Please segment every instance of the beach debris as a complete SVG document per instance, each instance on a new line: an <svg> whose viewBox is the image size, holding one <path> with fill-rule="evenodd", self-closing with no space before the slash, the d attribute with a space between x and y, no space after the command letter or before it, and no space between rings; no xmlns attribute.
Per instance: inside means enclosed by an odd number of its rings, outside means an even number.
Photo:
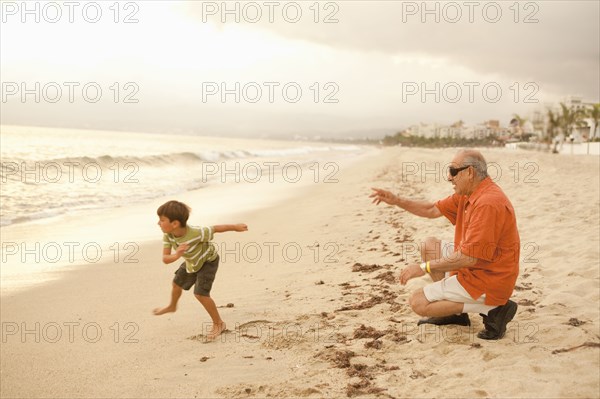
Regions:
<svg viewBox="0 0 600 399"><path fill-rule="evenodd" d="M532 288L532 283L524 282L523 282L521 286L517 285L516 285L514 289L517 291L531 290Z"/></svg>
<svg viewBox="0 0 600 399"><path fill-rule="evenodd" d="M348 350L326 350L318 353L314 356L320 358L324 360L328 361L336 367L339 368L350 368L350 359L356 355L356 353L352 351Z"/></svg>
<svg viewBox="0 0 600 399"><path fill-rule="evenodd" d="M378 296L376 295L365 301L348 306L344 306L336 310L336 312L342 311L355 310L361 310L371 308L376 305L383 303L387 303L395 307L395 312L401 305L394 300L397 298L397 294L387 290L382 291L383 296Z"/></svg>
<svg viewBox="0 0 600 399"><path fill-rule="evenodd" d="M346 393L348 397L356 396L360 395L364 395L365 393L366 392L362 391L370 385L370 381L367 379L360 379L362 380L356 383L348 384Z"/></svg>
<svg viewBox="0 0 600 399"><path fill-rule="evenodd" d="M582 344L574 347L561 349L554 350L550 353L555 354L566 352L569 352L580 348L587 347L596 348L600 348L600 343L596 342L586 342Z"/></svg>
<svg viewBox="0 0 600 399"><path fill-rule="evenodd" d="M396 280L396 278L393 272L391 271L385 271L387 272L383 272L376 276L375 279L381 280L388 283L394 283Z"/></svg>
<svg viewBox="0 0 600 399"><path fill-rule="evenodd" d="M396 343L405 343L409 342L408 340L405 332L395 330L391 329L386 330L387 334L386 335L386 339L388 339Z"/></svg>
<svg viewBox="0 0 600 399"><path fill-rule="evenodd" d="M320 281L315 282L315 285L322 285L326 283L322 280L318 280Z"/></svg>
<svg viewBox="0 0 600 399"><path fill-rule="evenodd" d="M383 331L376 330L375 328L371 327L367 327L363 324L361 324L361 326L357 328L354 332L354 336L353 334L354 339L370 338L377 339L387 334L387 332Z"/></svg>
<svg viewBox="0 0 600 399"><path fill-rule="evenodd" d="M412 242L412 236L409 234L403 234L403 237L401 238L398 236L396 237L395 242L398 243Z"/></svg>
<svg viewBox="0 0 600 399"><path fill-rule="evenodd" d="M346 393L348 397L361 396L372 394L376 394L386 390L385 389L373 386L371 382L374 378L372 373L374 368L363 364L350 364L350 358L357 356L355 352L348 350L325 350L314 356L328 361L336 367L346 369L347 376L361 378L358 382L348 384L347 386Z"/></svg>
<svg viewBox="0 0 600 399"><path fill-rule="evenodd" d="M249 394L252 392L252 389L250 388L246 388L245 391L248 395Z"/></svg>
<svg viewBox="0 0 600 399"><path fill-rule="evenodd" d="M426 378L424 374L421 372L417 370L413 370L411 375L409 376L411 379Z"/></svg>
<svg viewBox="0 0 600 399"><path fill-rule="evenodd" d="M351 283L347 282L343 283L340 283L339 286L340 286L344 289L350 289L357 288L360 286L358 285L352 285Z"/></svg>
<svg viewBox="0 0 600 399"><path fill-rule="evenodd" d="M200 362L205 362L210 359L210 357L202 356L204 357L200 358Z"/></svg>
<svg viewBox="0 0 600 399"><path fill-rule="evenodd" d="M518 303L519 305L524 306L535 306L536 303L533 301L529 299L521 299Z"/></svg>
<svg viewBox="0 0 600 399"><path fill-rule="evenodd" d="M369 273L373 271L381 269L384 266L382 266L375 264L369 264L371 265L359 263L355 263L352 268L352 272L365 272Z"/></svg>
<svg viewBox="0 0 600 399"><path fill-rule="evenodd" d="M406 305L395 303L396 304L392 304L391 308L390 306L390 311L393 313L395 313L403 309Z"/></svg>
<svg viewBox="0 0 600 399"><path fill-rule="evenodd" d="M356 356L355 352L347 350L343 350L339 351L336 351L332 360L335 365L339 368L346 368L350 367L350 359L355 356Z"/></svg>
<svg viewBox="0 0 600 399"><path fill-rule="evenodd" d="M330 314L326 312L321 312L320 316L321 315L324 318L328 320L332 320L333 319L337 316L336 315L332 313Z"/></svg>
<svg viewBox="0 0 600 399"><path fill-rule="evenodd" d="M382 341L381 341L377 339L372 340L374 341L369 341L365 342L364 347L366 348L381 349L382 345Z"/></svg>
<svg viewBox="0 0 600 399"><path fill-rule="evenodd" d="M567 324L573 326L577 327L582 325L585 324L585 321L582 321L576 318L570 318Z"/></svg>
<svg viewBox="0 0 600 399"><path fill-rule="evenodd" d="M346 393L348 397L361 396L372 394L377 394L382 392L387 389L371 386L371 382L368 379L364 378L359 381L360 382L354 383L349 383L347 386Z"/></svg>
<svg viewBox="0 0 600 399"><path fill-rule="evenodd" d="M356 377L365 378L370 380L374 377L368 372L368 366L364 364L355 364L348 368L347 372L348 376L352 377Z"/></svg>
<svg viewBox="0 0 600 399"><path fill-rule="evenodd" d="M472 348L480 348L483 346L479 343L471 343L470 346Z"/></svg>
<svg viewBox="0 0 600 399"><path fill-rule="evenodd" d="M383 297L377 296L373 296L368 300L355 304L348 306L343 306L342 308L335 310L337 311L360 310L371 308L376 305L381 303L385 301L384 300Z"/></svg>
<svg viewBox="0 0 600 399"><path fill-rule="evenodd" d="M375 365L376 368L385 372L386 372L398 370L401 368L398 366L386 366L386 362L387 361L383 360L381 362Z"/></svg>

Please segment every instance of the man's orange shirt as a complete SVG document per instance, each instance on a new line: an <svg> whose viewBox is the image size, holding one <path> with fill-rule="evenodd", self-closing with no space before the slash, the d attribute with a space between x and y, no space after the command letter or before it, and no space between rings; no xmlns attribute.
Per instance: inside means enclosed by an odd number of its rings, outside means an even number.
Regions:
<svg viewBox="0 0 600 399"><path fill-rule="evenodd" d="M476 264L469 268L462 268L451 274L457 274L458 281L473 298L477 299L485 293L485 304L493 306L504 305L511 296L517 279L519 270L520 240L517 228L515 213L511 203L504 193L488 176L479 185L469 197L462 195L455 194L439 201L435 204L441 212L455 226L454 251L459 250L464 254L477 259Z"/></svg>

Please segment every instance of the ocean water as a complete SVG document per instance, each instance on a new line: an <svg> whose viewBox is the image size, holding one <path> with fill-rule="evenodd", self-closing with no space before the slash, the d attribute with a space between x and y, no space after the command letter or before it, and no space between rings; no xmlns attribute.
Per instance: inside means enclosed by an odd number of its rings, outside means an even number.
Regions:
<svg viewBox="0 0 600 399"><path fill-rule="evenodd" d="M62 277L73 268L79 269L103 261L126 265L140 261L139 252L143 242L161 243L162 235L157 225L156 208L167 199L183 200L193 208L190 224L211 224L240 222L237 215L258 209L264 209L301 193L307 184L338 183L338 173L344 165L351 163L370 150L360 146L266 140L217 138L196 136L0 126L0 237L1 241L0 294L5 295L34 287Z"/></svg>
<svg viewBox="0 0 600 399"><path fill-rule="evenodd" d="M0 132L0 180L0 226L6 226L69 214L78 214L101 209L110 209L203 188L215 184L255 183L267 179L283 179L291 183L301 179L328 180L334 181L337 165L329 160L356 155L364 150L360 146L266 140L234 139L181 135L153 134L7 126L2 126Z"/></svg>

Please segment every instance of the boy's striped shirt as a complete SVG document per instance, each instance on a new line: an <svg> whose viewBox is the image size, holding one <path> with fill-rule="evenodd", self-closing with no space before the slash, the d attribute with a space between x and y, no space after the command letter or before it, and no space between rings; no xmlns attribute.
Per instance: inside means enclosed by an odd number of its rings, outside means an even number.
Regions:
<svg viewBox="0 0 600 399"><path fill-rule="evenodd" d="M208 261L213 261L217 256L217 251L212 241L214 234L212 227L194 227L188 225L186 234L181 237L176 237L169 233L163 234L163 247L176 250L179 245L186 243L189 247L182 256L186 263L186 271L189 273L194 273L201 269L204 263Z"/></svg>

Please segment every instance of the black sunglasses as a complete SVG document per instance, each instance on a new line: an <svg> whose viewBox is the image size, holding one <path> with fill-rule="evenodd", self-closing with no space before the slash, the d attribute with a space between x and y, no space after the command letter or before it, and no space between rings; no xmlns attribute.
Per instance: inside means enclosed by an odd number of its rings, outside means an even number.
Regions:
<svg viewBox="0 0 600 399"><path fill-rule="evenodd" d="M468 168L472 165L469 165L465 166L456 168L452 167L449 167L449 172L452 177L455 177L459 172Z"/></svg>

